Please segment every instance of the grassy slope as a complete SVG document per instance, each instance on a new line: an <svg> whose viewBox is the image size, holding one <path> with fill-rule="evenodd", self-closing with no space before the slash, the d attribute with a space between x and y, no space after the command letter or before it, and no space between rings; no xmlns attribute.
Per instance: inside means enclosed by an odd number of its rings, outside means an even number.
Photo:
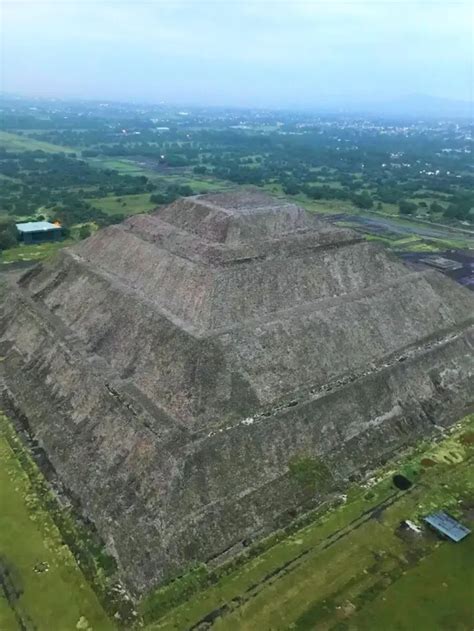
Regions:
<svg viewBox="0 0 474 631"><path fill-rule="evenodd" d="M0 261L0 265L20 261L39 261L49 257L62 248L73 244L73 240L69 239L53 242L47 242L39 244L31 244L19 245L1 252Z"/></svg>
<svg viewBox="0 0 474 631"><path fill-rule="evenodd" d="M470 416L457 433L435 447L420 449L385 472L381 480L370 489L353 489L346 503L290 536L221 579L217 584L200 592L162 618L152 629L187 629L210 614L214 616L220 607L226 608L214 622L215 630L289 629L345 629L372 630L374 620L384 621L376 628L387 629L445 629L471 630L473 621L469 595L472 580L471 563L462 560L473 552L474 536L457 545L441 541L427 530L422 536L402 538L396 532L401 521L408 518L415 521L435 508L444 507L456 514L462 512L461 499L470 507L474 506L474 478L472 474L472 445L462 445L461 438L474 429L474 416ZM409 492L396 491L391 485L391 475L397 470L411 476L417 482ZM428 456L436 463L430 467L421 467L420 461ZM466 524L473 526L472 511L461 517ZM413 626L412 606L415 601L418 608L416 615L417 624ZM397 614L396 624L392 615L395 607ZM449 611L450 624L445 623Z"/></svg>
<svg viewBox="0 0 474 631"><path fill-rule="evenodd" d="M0 147L10 151L28 151L41 150L49 153L70 152L75 152L73 148L57 145L33 139L26 136L11 133L3 131L0 131Z"/></svg>
<svg viewBox="0 0 474 631"><path fill-rule="evenodd" d="M88 623L87 628L106 631L113 628L67 547L62 542L60 534L48 514L42 508L30 485L29 481L4 436L0 432L0 505L2 509L0 515L0 553L15 573L15 584L23 591L15 605L21 616L25 617L41 631L49 629L74 630L83 616ZM2 595L0 599L0 629L7 631L19 628L13 621L12 612ZM40 562L46 562L50 568L47 572L38 573L33 570Z"/></svg>

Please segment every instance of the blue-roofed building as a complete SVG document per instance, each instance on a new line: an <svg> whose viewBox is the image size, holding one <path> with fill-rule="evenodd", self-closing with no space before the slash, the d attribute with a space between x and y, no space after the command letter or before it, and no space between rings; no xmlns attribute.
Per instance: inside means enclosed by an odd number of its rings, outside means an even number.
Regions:
<svg viewBox="0 0 474 631"><path fill-rule="evenodd" d="M62 235L62 229L60 225L48 222L49 221L39 221L35 222L16 223L16 227L19 233L19 240L28 243L35 243L60 239Z"/></svg>
<svg viewBox="0 0 474 631"><path fill-rule="evenodd" d="M424 522L426 523L440 534L450 539L455 542L458 542L465 538L471 531L471 530L443 511L439 511L423 518Z"/></svg>

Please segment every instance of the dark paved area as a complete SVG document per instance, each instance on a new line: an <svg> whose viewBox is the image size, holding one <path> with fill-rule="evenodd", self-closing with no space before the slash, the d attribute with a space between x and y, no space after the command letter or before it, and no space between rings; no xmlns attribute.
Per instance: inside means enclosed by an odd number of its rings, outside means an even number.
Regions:
<svg viewBox="0 0 474 631"><path fill-rule="evenodd" d="M417 266L430 267L443 273L470 289L474 291L474 251L464 250L447 250L447 251L436 253L436 257L441 257L448 260L455 261L462 266L457 269L448 269L444 270L430 264L431 262L430 254L424 253L402 252L398 254L406 261Z"/></svg>

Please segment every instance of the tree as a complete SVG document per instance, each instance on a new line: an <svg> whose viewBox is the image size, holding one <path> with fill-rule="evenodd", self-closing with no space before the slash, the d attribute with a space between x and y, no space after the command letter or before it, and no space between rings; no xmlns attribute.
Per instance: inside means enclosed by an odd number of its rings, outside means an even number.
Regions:
<svg viewBox="0 0 474 631"><path fill-rule="evenodd" d="M417 209L417 205L415 203L404 200L399 201L399 210L400 214L409 215L411 215L415 213Z"/></svg>
<svg viewBox="0 0 474 631"><path fill-rule="evenodd" d="M192 196L194 193L192 189L189 185L179 185L177 189L179 196Z"/></svg>
<svg viewBox="0 0 474 631"><path fill-rule="evenodd" d="M397 203L401 197L401 193L396 189L392 187L388 187L378 187L377 194L380 200L381 201L387 203Z"/></svg>
<svg viewBox="0 0 474 631"><path fill-rule="evenodd" d="M17 244L17 231L15 221L11 219L2 219L0 222L0 249L7 249L13 247Z"/></svg>
<svg viewBox="0 0 474 631"><path fill-rule="evenodd" d="M321 199L323 196L323 192L321 188L322 187L308 186L305 191L306 195L311 198L317 200Z"/></svg>
<svg viewBox="0 0 474 631"><path fill-rule="evenodd" d="M89 225L85 224L83 225L82 225L79 231L79 236L80 240L85 239L92 235L90 234L92 233L91 228Z"/></svg>
<svg viewBox="0 0 474 631"><path fill-rule="evenodd" d="M440 214L444 212L444 207L440 204L437 202L432 202L429 207L429 212L432 213Z"/></svg>
<svg viewBox="0 0 474 631"><path fill-rule="evenodd" d="M283 185L283 191L288 195L296 195L300 192L301 188L299 184L295 181L294 180L290 180Z"/></svg>
<svg viewBox="0 0 474 631"><path fill-rule="evenodd" d="M169 202L169 200L168 196L164 193L155 193L151 195L150 196L150 202L156 204L165 204Z"/></svg>
<svg viewBox="0 0 474 631"><path fill-rule="evenodd" d="M373 201L370 195L365 190L362 194L358 195L353 195L351 199L354 205L359 208L364 209L369 209L373 207Z"/></svg>
<svg viewBox="0 0 474 631"><path fill-rule="evenodd" d="M450 204L444 212L444 216L447 218L451 218L461 220L468 220L472 215L472 210L466 206L462 204Z"/></svg>

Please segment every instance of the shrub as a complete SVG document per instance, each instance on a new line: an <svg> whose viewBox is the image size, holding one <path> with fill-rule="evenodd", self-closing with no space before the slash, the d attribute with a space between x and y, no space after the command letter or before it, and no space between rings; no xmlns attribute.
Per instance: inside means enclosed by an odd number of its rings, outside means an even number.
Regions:
<svg viewBox="0 0 474 631"><path fill-rule="evenodd" d="M325 486L331 478L330 472L327 466L318 458L307 456L299 456L291 459L289 463L289 468L290 476L302 486L307 487Z"/></svg>

